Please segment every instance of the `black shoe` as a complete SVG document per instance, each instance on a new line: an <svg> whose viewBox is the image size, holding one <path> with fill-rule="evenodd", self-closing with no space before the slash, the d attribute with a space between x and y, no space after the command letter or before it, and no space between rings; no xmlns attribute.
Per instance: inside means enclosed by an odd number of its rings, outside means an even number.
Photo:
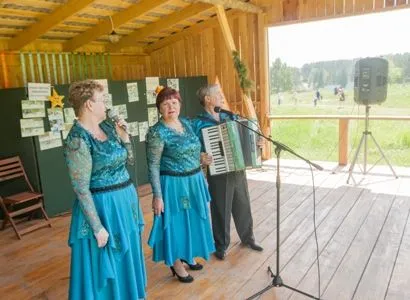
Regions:
<svg viewBox="0 0 410 300"><path fill-rule="evenodd" d="M203 269L203 265L198 263L194 264L196 265L189 264L186 260L180 259L181 261L182 262L188 265L191 270L201 270Z"/></svg>
<svg viewBox="0 0 410 300"><path fill-rule="evenodd" d="M255 241L252 241L245 244L253 250L258 251L263 251L263 248L259 245L256 244Z"/></svg>
<svg viewBox="0 0 410 300"><path fill-rule="evenodd" d="M173 266L170 267L170 268L172 272L173 276L176 276L180 282L186 283L190 283L194 281L194 279L189 273L187 276L183 277L178 274L175 270Z"/></svg>
<svg viewBox="0 0 410 300"><path fill-rule="evenodd" d="M226 255L225 251L223 250L216 250L215 254L214 252L215 257L219 259L220 260L224 260Z"/></svg>

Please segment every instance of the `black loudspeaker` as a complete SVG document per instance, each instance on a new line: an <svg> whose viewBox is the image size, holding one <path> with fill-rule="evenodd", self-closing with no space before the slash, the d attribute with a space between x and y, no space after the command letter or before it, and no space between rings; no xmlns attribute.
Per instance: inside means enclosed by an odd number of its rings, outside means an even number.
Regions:
<svg viewBox="0 0 410 300"><path fill-rule="evenodd" d="M379 104L385 101L387 96L388 63L387 59L381 58L365 58L357 61L355 65L354 90L354 101L359 104L367 105L374 104Z"/></svg>

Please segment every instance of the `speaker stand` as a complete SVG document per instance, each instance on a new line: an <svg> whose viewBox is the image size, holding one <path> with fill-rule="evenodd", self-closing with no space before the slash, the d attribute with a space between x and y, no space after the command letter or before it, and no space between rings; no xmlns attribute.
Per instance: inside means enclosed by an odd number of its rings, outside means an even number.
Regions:
<svg viewBox="0 0 410 300"><path fill-rule="evenodd" d="M363 174L367 174L383 157L394 176L398 178L394 170L386 157L383 152L380 146L377 142L369 129L369 116L370 106L366 105L365 128L362 135L359 145L355 153L355 155L349 169L349 175L347 181L348 184L351 177L355 182L352 174L360 151L363 144L364 146L364 153L363 170ZM367 171L367 160L368 140L369 135L378 149L380 154L381 154L381 158Z"/></svg>

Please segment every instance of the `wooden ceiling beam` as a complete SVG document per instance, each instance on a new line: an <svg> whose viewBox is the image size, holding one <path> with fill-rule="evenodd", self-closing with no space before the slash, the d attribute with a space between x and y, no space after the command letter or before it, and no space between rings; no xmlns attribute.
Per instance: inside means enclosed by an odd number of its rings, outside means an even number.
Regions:
<svg viewBox="0 0 410 300"><path fill-rule="evenodd" d="M111 52L118 51L123 48L135 45L136 42L143 40L153 34L157 33L189 18L202 12L212 8L212 6L206 4L198 3L189 6L180 11L171 14L165 17L154 23L150 24L135 31L127 36L121 38L119 42L115 44L108 45L106 50Z"/></svg>
<svg viewBox="0 0 410 300"><path fill-rule="evenodd" d="M218 5L223 6L225 9L230 8L240 10L244 12L253 13L262 13L263 9L260 7L255 5L248 2L244 2L239 0L182 0L189 3L196 3L200 2L209 4L214 5Z"/></svg>
<svg viewBox="0 0 410 300"><path fill-rule="evenodd" d="M217 17L213 17L207 20L196 24L177 33L171 35L165 38L161 39L154 43L149 45L144 48L144 52L148 54L152 53L152 52L165 47L178 41L182 39L186 36L191 36L196 34L206 29L215 27L219 26ZM231 10L226 13L227 16L232 16L242 14L236 11Z"/></svg>
<svg viewBox="0 0 410 300"><path fill-rule="evenodd" d="M144 0L134 4L125 10L124 10L113 15L112 19L114 27L118 27L126 23L131 20L139 17L161 5L162 5L170 0ZM112 30L111 22L107 16L107 20L102 21L97 25L91 28L85 32L75 37L69 41L65 43L63 47L65 51L73 51L82 46L97 39L102 35L109 34Z"/></svg>
<svg viewBox="0 0 410 300"><path fill-rule="evenodd" d="M57 8L49 15L43 16L39 22L34 24L17 36L12 39L8 42L8 50L18 50L22 48L30 43L34 41L39 37L58 24L62 22L88 5L95 0L69 0L66 4L62 5Z"/></svg>

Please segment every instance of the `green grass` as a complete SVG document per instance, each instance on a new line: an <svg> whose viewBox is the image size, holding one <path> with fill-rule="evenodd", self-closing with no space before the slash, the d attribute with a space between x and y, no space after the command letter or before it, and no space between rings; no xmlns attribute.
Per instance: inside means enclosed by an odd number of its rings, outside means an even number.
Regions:
<svg viewBox="0 0 410 300"><path fill-rule="evenodd" d="M272 137L294 149L299 154L313 160L338 161L338 120L281 120L272 122ZM284 92L282 105L278 106L276 94L271 97L271 114L276 115L356 115L365 116L364 106L355 104L353 100L353 91L346 91L346 101L341 105L331 90L321 90L323 98L315 108L313 104L313 91L297 94L298 100L296 106L292 99L292 95ZM399 166L410 166L410 121L389 121L375 120L370 122L369 128L390 163ZM380 105L371 106L370 115L410 115L410 85L391 85L388 89L388 96L386 101ZM353 158L364 129L364 121L357 121L351 120L349 124L349 163ZM368 163L375 163L380 157L379 151L369 136L368 151ZM289 154L283 154L284 158L295 158ZM358 161L363 162L363 149ZM379 164L386 164L383 159Z"/></svg>

